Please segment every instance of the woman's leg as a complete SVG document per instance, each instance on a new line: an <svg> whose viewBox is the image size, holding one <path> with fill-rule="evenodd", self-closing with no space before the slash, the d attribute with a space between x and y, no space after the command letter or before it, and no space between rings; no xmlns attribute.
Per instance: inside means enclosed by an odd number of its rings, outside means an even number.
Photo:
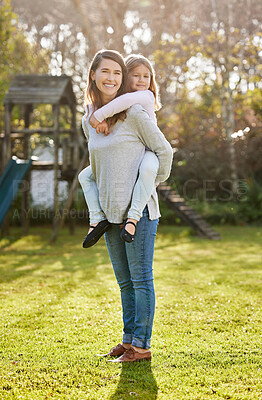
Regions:
<svg viewBox="0 0 262 400"><path fill-rule="evenodd" d="M133 242L129 244L126 244L126 252L135 298L135 318L132 345L138 348L146 349L150 348L152 330L155 307L155 297L153 279L153 263L154 245L158 222L158 220L149 220L147 207L143 210L143 215L137 225L135 238Z"/></svg>
<svg viewBox="0 0 262 400"><path fill-rule="evenodd" d="M143 211L150 198L155 186L155 181L159 167L159 161L155 153L150 151L146 150L143 158L139 168L139 175L133 191L131 205L128 214L128 218L134 219L138 222L142 216Z"/></svg>
<svg viewBox="0 0 262 400"><path fill-rule="evenodd" d="M90 225L99 223L101 221L106 220L106 216L102 210L99 201L99 195L96 183L93 176L92 171L90 165L88 167L81 171L79 175L78 174L78 179L81 185L84 195L89 211Z"/></svg>
<svg viewBox="0 0 262 400"><path fill-rule="evenodd" d="M135 313L135 295L133 285L130 274L126 253L126 249L125 244L120 238L120 225L112 224L110 230L105 233L105 238L108 251L113 267L116 278L120 288L121 293L121 297L123 316L123 321L124 325L123 332L123 343L128 344L132 343L134 329Z"/></svg>

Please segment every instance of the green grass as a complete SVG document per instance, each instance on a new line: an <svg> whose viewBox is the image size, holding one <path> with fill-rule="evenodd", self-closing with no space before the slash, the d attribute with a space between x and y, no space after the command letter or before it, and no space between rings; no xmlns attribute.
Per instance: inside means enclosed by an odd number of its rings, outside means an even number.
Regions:
<svg viewBox="0 0 262 400"><path fill-rule="evenodd" d="M122 322L119 290L115 280L103 240L93 248L87 250L81 249L81 240L85 233L84 229L78 228L75 236L69 236L65 229L54 245L49 243L50 229L33 228L30 235L21 238L19 230L13 230L10 236L0 240L0 297L1 305L0 324L0 399L61 399L80 400L173 399L177 400L214 399L262 399L261 319L262 229L257 227L228 227L218 228L223 240L214 242L189 236L184 228L161 226L157 235L154 268L156 295L156 311L152 342L152 363L144 362L128 365L111 364L97 357L97 353L106 351L121 340Z"/></svg>

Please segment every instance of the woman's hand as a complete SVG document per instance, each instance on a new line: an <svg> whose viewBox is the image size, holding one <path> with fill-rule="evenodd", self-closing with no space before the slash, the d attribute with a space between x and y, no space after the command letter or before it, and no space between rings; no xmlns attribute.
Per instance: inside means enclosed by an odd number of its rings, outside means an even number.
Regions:
<svg viewBox="0 0 262 400"><path fill-rule="evenodd" d="M98 120L94 117L94 114L92 114L89 119L90 124L95 130L99 124L100 124Z"/></svg>
<svg viewBox="0 0 262 400"><path fill-rule="evenodd" d="M97 125L96 130L97 133L100 134L98 133L103 133L107 136L109 134L109 130L107 122L105 120L103 121Z"/></svg>

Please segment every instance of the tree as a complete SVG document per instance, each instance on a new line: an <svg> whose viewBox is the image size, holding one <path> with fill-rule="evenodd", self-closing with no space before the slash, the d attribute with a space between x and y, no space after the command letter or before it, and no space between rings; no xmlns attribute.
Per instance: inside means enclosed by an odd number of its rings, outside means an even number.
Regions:
<svg viewBox="0 0 262 400"><path fill-rule="evenodd" d="M114 48L125 53L141 52L155 63L162 101L164 107L159 113L159 123L170 139L181 143L185 140L190 149L190 140L201 138L202 144L206 143L204 138L214 134L225 162L224 170L231 179L233 190L236 191L236 182L238 175L238 156L235 151L237 139L231 137L235 130L244 130L247 125L246 117L252 109L261 110L261 97L256 96L253 103L245 99L261 89L261 27L262 3L254 0L102 0L96 4L88 0L11 0L15 10L19 14L20 24L38 51L45 49L51 54L49 70L52 74L66 73L73 76L74 87L79 103L79 112L82 103L88 65L95 52L101 48ZM254 127L250 126L250 135L253 135ZM217 158L214 162L221 163L221 159ZM246 111L240 115L242 106ZM262 117L257 113L257 121Z"/></svg>
<svg viewBox="0 0 262 400"><path fill-rule="evenodd" d="M251 0L210 0L212 1L203 0L197 3L199 10L195 9L196 3L192 3L191 11L196 14L193 20L193 29L188 36L182 36L176 35L168 40L162 42L159 49L156 53L156 60L160 66L164 66L169 87L173 84L175 95L179 95L179 90L183 84L189 85L193 74L201 86L207 82L213 95L220 99L220 110L217 117L223 119L222 136L227 140L230 165L230 173L233 193L237 191L237 172L235 148L232 136L235 130L235 116L234 103L237 95L252 90L257 87L261 89L261 62L259 62L261 51L262 36L260 30L262 21L258 19L262 12L262 4ZM169 67L165 66L168 63L164 60L169 60Z"/></svg>
<svg viewBox="0 0 262 400"><path fill-rule="evenodd" d="M9 0L3 0L0 11L0 56L1 60L0 69L0 114L3 114L3 100L7 91L13 76L19 73L47 73L50 59L47 51L41 49L37 52L35 46L29 43L25 34L24 31L17 26L18 17L12 10ZM3 118L0 118L0 130L3 130Z"/></svg>
<svg viewBox="0 0 262 400"><path fill-rule="evenodd" d="M123 38L125 33L126 28L124 22L126 12L128 6L128 2L120 0L115 1L107 0L95 3L90 0L46 0L45 2L32 0L13 0L12 3L14 9L19 15L21 25L28 34L38 50L45 49L51 54L50 73L54 75L66 74L72 76L74 88L79 104L83 104L83 90L86 84L87 72L88 66L96 51L102 48L113 48L123 52L124 48Z"/></svg>

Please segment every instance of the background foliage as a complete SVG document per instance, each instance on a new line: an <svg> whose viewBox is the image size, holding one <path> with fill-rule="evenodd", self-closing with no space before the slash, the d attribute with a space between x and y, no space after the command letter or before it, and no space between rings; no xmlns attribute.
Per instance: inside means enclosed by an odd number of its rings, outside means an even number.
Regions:
<svg viewBox="0 0 262 400"><path fill-rule="evenodd" d="M188 199L200 201L215 201L219 202L240 201L248 207L243 195L249 197L254 185L261 193L262 177L262 146L261 123L262 95L261 89L262 21L262 3L254 0L124 0L105 0L95 4L90 0L11 0L1 0L0 49L1 61L0 113L3 109L2 102L13 75L17 73L49 73L54 75L71 74L78 103L79 122L83 108L83 93L89 63L95 52L101 48L114 48L125 54L141 52L152 60L155 66L163 107L158 114L159 125L174 147L174 167L170 183ZM3 118L0 118L0 129L3 130ZM256 213L250 220L257 220ZM46 112L47 124L50 115ZM46 116L42 113L43 124ZM258 198L254 204L260 204Z"/></svg>

